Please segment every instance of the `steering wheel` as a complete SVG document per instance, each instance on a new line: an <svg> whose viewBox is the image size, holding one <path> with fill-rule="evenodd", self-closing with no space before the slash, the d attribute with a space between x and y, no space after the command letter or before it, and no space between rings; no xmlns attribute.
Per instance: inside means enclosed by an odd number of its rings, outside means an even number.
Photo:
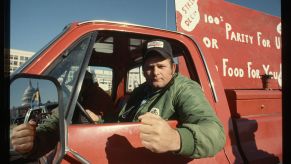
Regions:
<svg viewBox="0 0 291 164"><path fill-rule="evenodd" d="M95 122L89 115L78 101L77 100L76 104L78 107L78 108L84 116L89 122L94 124Z"/></svg>
<svg viewBox="0 0 291 164"><path fill-rule="evenodd" d="M81 104L80 104L78 100L77 99L76 105L78 106L76 106L81 113L89 122L90 123L96 124L95 123L95 122L89 115L85 110ZM67 87L64 83L64 81L61 85L64 92L64 96L69 95L69 93L70 93L68 88Z"/></svg>

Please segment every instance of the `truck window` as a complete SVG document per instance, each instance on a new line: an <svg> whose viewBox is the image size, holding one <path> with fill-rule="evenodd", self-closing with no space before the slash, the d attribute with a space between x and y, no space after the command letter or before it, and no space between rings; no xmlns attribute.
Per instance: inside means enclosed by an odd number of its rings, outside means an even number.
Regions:
<svg viewBox="0 0 291 164"><path fill-rule="evenodd" d="M75 85L78 78L78 73L79 71L85 55L90 41L90 37L85 37L79 41L74 45L73 45L69 48L63 52L62 57L47 70L52 70L47 74L55 78L60 82L63 92L64 107L65 106L67 106L67 102L69 97L71 96L72 90Z"/></svg>
<svg viewBox="0 0 291 164"><path fill-rule="evenodd" d="M59 80L66 93L65 101L65 105L67 105L68 98L71 94L74 88L80 87L80 93L78 93L77 103L73 109L75 111L69 111L69 120L72 119L72 123L84 123L93 122L86 116L85 120L79 117L87 109L92 109L93 113L104 116L108 113L114 116L118 113L123 105L128 99L129 93L141 84L145 82L142 69L143 45L146 41L157 37L120 32L98 31L98 34L92 46L92 50L88 50L90 41L90 37L82 39L63 53L61 59L52 66L53 68L50 74ZM195 68L189 51L185 46L177 40L166 39L171 43L175 58L174 60L177 65L177 72L200 83L197 72ZM81 91L83 87L89 87L85 84L86 74L84 79L76 80L79 79L81 69L86 69L86 73L91 74L95 89L88 89L84 92ZM85 63L82 61L85 59L86 53L91 53L90 59ZM98 96L97 90L101 89L106 95L102 93L102 96ZM82 108L79 107L81 104Z"/></svg>
<svg viewBox="0 0 291 164"><path fill-rule="evenodd" d="M129 93L131 92L137 87L141 84L145 82L145 78L143 74L142 67L140 66L138 67L136 67L130 70L129 71L127 75L127 79L126 92Z"/></svg>
<svg viewBox="0 0 291 164"><path fill-rule="evenodd" d="M98 83L99 87L103 89L104 91L108 93L108 95L111 95L112 91L112 69L108 67L96 66L88 66L87 69L92 75L93 77L93 81L96 83Z"/></svg>
<svg viewBox="0 0 291 164"><path fill-rule="evenodd" d="M73 112L72 123L75 124L81 124L94 123L104 123L104 120L113 115L112 112L114 109L114 105L112 97L113 87L113 68L109 65L114 65L112 58L116 55L114 52L114 42L115 38L107 34L99 33L93 45L92 51L90 51L91 55L89 62L85 66L81 66L86 69L85 74L80 91L78 97L76 106ZM97 121L97 117L100 118ZM92 119L91 121L90 116Z"/></svg>
<svg viewBox="0 0 291 164"><path fill-rule="evenodd" d="M113 37L109 37L107 38L103 38L96 41L96 44L95 42L93 49L94 47L95 52L99 53L112 54L113 52L113 43L114 39Z"/></svg>

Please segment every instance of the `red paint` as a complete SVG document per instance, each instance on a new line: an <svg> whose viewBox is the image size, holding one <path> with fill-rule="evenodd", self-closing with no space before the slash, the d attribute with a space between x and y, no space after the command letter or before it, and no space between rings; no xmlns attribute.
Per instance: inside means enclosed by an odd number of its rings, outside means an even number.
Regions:
<svg viewBox="0 0 291 164"><path fill-rule="evenodd" d="M176 12L177 30L193 37L199 44L205 55L213 57L218 68L219 74L226 89L260 89L263 87L260 76L264 74L273 74L273 77L270 81L271 88L276 89L280 88L277 78L280 78L281 70L281 34L278 32L277 27L281 29L281 19L258 11L236 5L226 1L208 0L200 0L196 1L195 5L198 9L196 12L200 14L200 19L195 28L191 28L191 31L187 31L187 28L183 28L183 23L189 19L198 19L198 15L194 18L190 18L194 15L186 15L183 9L185 8L183 4L187 5L190 2L186 0L176 0ZM181 3L181 12L179 12L179 7L178 3ZM184 25L187 27L191 27L191 25ZM194 24L195 20L190 23Z"/></svg>

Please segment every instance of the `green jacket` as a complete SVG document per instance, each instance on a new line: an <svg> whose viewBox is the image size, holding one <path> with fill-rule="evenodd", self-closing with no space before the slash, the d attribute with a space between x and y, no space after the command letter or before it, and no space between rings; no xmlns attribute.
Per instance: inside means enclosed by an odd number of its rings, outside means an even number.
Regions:
<svg viewBox="0 0 291 164"><path fill-rule="evenodd" d="M193 158L201 158L211 156L213 156L225 146L225 135L223 127L203 93L199 84L179 74L175 74L173 78L166 87L161 90L152 93L149 86L145 83L134 90L127 104L124 106L119 115L119 122L132 121L137 122L139 116L147 112L152 112L158 114L165 120L174 119L178 120L178 124L177 129L181 138L181 149L176 153Z"/></svg>

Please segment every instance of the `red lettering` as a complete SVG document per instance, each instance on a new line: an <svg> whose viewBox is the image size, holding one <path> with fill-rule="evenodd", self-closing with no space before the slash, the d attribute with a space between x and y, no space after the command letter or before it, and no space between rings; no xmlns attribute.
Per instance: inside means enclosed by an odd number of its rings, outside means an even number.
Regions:
<svg viewBox="0 0 291 164"><path fill-rule="evenodd" d="M187 14L189 9L192 7L190 6L193 6L195 2L195 0L189 0L182 8L182 9L184 12L184 14Z"/></svg>

